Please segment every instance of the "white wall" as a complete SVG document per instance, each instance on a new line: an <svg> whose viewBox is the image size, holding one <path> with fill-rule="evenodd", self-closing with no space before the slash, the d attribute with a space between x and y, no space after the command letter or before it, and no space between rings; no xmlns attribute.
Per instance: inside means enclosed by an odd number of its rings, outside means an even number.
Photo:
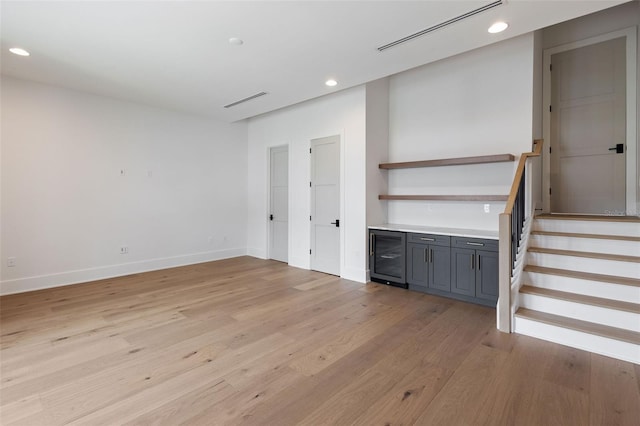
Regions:
<svg viewBox="0 0 640 426"><path fill-rule="evenodd" d="M636 37L638 37L638 26L640 26L640 2L633 1L608 9L546 28L542 32L542 48L547 49L557 46L570 43L632 27L636 27ZM636 104L640 103L640 42L636 39ZM636 173L640 174L640 131L640 118L636 123ZM636 188L636 196L637 204L636 211L626 212L630 214L640 215L640 176L636 175L635 180L638 184ZM640 106L636 105L636 112L640 111ZM542 73L542 68L537 71Z"/></svg>
<svg viewBox="0 0 640 426"><path fill-rule="evenodd" d="M246 123L230 124L20 80L2 78L1 185L1 290L4 294L246 254L247 128ZM7 267L6 257L16 257L16 267ZM129 254L118 254L122 245L128 246Z"/></svg>
<svg viewBox="0 0 640 426"><path fill-rule="evenodd" d="M389 79L385 78L366 84L366 162L367 184L366 190L367 204L367 225L378 225L388 222L387 204L378 200L379 194L388 192L388 172L379 168L379 164L388 161L389 141Z"/></svg>
<svg viewBox="0 0 640 426"><path fill-rule="evenodd" d="M339 134L341 138L341 242L342 246L341 277L363 282L366 278L366 222L365 133L365 86L360 86L254 118L249 120L248 175L248 201L247 244L248 254L265 259L267 255L268 180L267 167L269 147L285 144L289 145L289 264L301 268L310 268L309 250L310 246L310 194L309 190L310 170L309 148L311 139Z"/></svg>
<svg viewBox="0 0 640 426"><path fill-rule="evenodd" d="M390 116L389 161L395 162L509 153L517 155L531 150L533 135L532 123L534 39L533 34L527 34L433 63L390 77ZM389 193L396 194L508 194L516 162L481 165L459 166L389 171ZM499 213L504 209L504 203L490 203L490 213L484 213L484 203L429 202L413 201L389 201L388 215L391 223L497 230Z"/></svg>

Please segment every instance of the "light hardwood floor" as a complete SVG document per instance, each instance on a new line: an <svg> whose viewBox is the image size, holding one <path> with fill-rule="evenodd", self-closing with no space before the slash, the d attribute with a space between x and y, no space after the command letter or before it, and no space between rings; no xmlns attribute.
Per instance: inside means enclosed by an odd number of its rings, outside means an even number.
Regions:
<svg viewBox="0 0 640 426"><path fill-rule="evenodd" d="M522 336L502 334L495 330L495 310L376 284L363 285L320 273L292 268L277 262L243 257L0 298L1 356L0 418L2 425L119 424L208 425L225 424L286 425L298 424L417 425L638 425L640 421L640 366Z"/></svg>

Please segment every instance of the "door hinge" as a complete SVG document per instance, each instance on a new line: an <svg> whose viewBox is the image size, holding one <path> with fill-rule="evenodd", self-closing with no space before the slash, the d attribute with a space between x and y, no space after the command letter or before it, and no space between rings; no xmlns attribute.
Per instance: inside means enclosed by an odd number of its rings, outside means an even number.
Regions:
<svg viewBox="0 0 640 426"><path fill-rule="evenodd" d="M310 248L309 252L310 256L312 254L312 250Z"/></svg>
<svg viewBox="0 0 640 426"><path fill-rule="evenodd" d="M552 195L552 190L553 189L549 188L549 195Z"/></svg>
<svg viewBox="0 0 640 426"><path fill-rule="evenodd" d="M312 187L312 182L310 180L310 187Z"/></svg>
<svg viewBox="0 0 640 426"><path fill-rule="evenodd" d="M310 155L312 152L312 148L310 148L309 151Z"/></svg>
<svg viewBox="0 0 640 426"><path fill-rule="evenodd" d="M551 63L549 67L550 71L552 71L552 65Z"/></svg>
<svg viewBox="0 0 640 426"><path fill-rule="evenodd" d="M552 112L552 107L553 106L549 105L549 112Z"/></svg>
<svg viewBox="0 0 640 426"><path fill-rule="evenodd" d="M312 217L310 214L309 219L310 217L310 221L312 221Z"/></svg>
<svg viewBox="0 0 640 426"><path fill-rule="evenodd" d="M552 149L550 146L549 148L549 152L551 155L552 151Z"/></svg>

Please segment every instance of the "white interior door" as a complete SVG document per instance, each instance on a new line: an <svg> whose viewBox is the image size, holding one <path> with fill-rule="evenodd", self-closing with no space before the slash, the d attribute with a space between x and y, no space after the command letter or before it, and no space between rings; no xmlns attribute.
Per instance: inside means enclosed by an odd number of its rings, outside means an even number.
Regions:
<svg viewBox="0 0 640 426"><path fill-rule="evenodd" d="M270 148L270 198L269 231L269 258L284 262L288 262L288 146Z"/></svg>
<svg viewBox="0 0 640 426"><path fill-rule="evenodd" d="M340 276L340 142L340 136L333 136L311 140L311 269Z"/></svg>
<svg viewBox="0 0 640 426"><path fill-rule="evenodd" d="M625 38L610 40L551 55L551 211L558 213L605 214L625 214L626 114Z"/></svg>

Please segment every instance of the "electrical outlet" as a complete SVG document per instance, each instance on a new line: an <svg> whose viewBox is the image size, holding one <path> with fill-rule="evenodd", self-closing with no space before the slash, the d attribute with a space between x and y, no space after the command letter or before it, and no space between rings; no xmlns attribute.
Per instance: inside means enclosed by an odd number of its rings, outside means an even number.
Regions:
<svg viewBox="0 0 640 426"><path fill-rule="evenodd" d="M125 176L126 174L126 170L124 169L120 169L120 176Z"/></svg>
<svg viewBox="0 0 640 426"><path fill-rule="evenodd" d="M490 204L484 204L484 212L486 213L490 213Z"/></svg>
<svg viewBox="0 0 640 426"><path fill-rule="evenodd" d="M14 257L8 257L7 260L7 267L15 267L16 265L16 258Z"/></svg>
<svg viewBox="0 0 640 426"><path fill-rule="evenodd" d="M128 254L128 246L122 246L120 249L120 254Z"/></svg>

